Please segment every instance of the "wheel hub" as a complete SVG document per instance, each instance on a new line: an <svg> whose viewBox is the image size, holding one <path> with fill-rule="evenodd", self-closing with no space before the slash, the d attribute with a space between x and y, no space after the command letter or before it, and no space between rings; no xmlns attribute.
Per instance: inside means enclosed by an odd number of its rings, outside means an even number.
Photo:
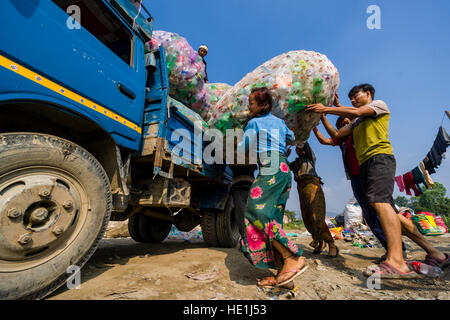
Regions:
<svg viewBox="0 0 450 320"><path fill-rule="evenodd" d="M59 244L71 234L71 227L74 223L81 205L79 196L68 180L48 174L32 174L7 180L7 182L0 185L0 244L0 260L9 261L19 261L35 255Z"/></svg>

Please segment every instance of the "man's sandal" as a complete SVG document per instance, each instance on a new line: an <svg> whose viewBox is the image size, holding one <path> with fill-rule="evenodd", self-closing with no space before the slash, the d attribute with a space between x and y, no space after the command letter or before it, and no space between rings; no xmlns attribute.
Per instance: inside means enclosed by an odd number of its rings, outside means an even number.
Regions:
<svg viewBox="0 0 450 320"><path fill-rule="evenodd" d="M403 272L394 267L390 264L384 261L377 265L370 266L362 273L367 277L378 276L382 279L416 279L424 277L409 268L410 272Z"/></svg>
<svg viewBox="0 0 450 320"><path fill-rule="evenodd" d="M445 259L439 259L427 254L425 259L423 263L429 265L441 268L442 270L450 265L450 257L449 255L445 253Z"/></svg>

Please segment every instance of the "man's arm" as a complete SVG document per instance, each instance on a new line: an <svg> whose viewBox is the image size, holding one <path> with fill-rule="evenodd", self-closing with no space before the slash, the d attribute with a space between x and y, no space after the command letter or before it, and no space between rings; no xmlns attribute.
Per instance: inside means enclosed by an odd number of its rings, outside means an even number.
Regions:
<svg viewBox="0 0 450 320"><path fill-rule="evenodd" d="M368 105L362 106L358 108L352 107L326 107L322 104L313 104L306 107L305 111L311 111L324 114L333 114L339 116L349 117L353 118L365 116L373 116L376 114L374 109Z"/></svg>
<svg viewBox="0 0 450 320"><path fill-rule="evenodd" d="M322 114L321 119L322 122L326 130L330 136L334 136L336 134L337 130L330 124L328 120L324 114Z"/></svg>
<svg viewBox="0 0 450 320"><path fill-rule="evenodd" d="M316 126L313 130L314 133L319 142L324 145L334 145L333 140L330 138L325 138L319 130L318 130Z"/></svg>
<svg viewBox="0 0 450 320"><path fill-rule="evenodd" d="M350 126L351 125L347 125L338 130L334 136L332 136L332 138L339 139L341 139L350 135L351 135L353 130L352 129Z"/></svg>

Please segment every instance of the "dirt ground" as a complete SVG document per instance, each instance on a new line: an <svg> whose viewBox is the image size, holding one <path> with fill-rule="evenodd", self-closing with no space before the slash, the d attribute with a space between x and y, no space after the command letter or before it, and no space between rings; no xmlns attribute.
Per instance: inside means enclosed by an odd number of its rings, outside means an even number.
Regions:
<svg viewBox="0 0 450 320"><path fill-rule="evenodd" d="M82 300L87 299L110 300L139 300L146 299L169 300L273 300L277 299L312 300L425 300L429 299L450 300L450 268L446 269L445 276L440 279L396 280L382 280L380 289L368 289L367 280L361 272L385 253L383 248L358 248L343 240L336 240L341 253L337 259L327 259L324 252L320 255L313 255L308 236L291 237L294 242L298 243L304 252L309 267L300 277L295 280L296 288L292 291L276 289L261 289L256 286L256 279L269 275L271 271L254 268L238 249L208 248L202 240L194 239L189 242L182 240L166 240L158 244L140 244L129 238L104 238L94 255L81 271L81 288L70 290L63 286L47 298L53 300ZM450 233L441 236L428 238L436 247L446 252L450 252ZM418 246L405 239L408 249L408 259L423 259L425 254ZM286 231L299 234L304 231L294 230Z"/></svg>

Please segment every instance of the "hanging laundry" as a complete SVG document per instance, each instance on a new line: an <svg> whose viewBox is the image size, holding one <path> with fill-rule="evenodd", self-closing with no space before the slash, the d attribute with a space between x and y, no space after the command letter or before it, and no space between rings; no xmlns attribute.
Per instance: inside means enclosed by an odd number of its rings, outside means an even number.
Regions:
<svg viewBox="0 0 450 320"><path fill-rule="evenodd" d="M450 139L447 132L446 131L442 126L440 126L437 137L436 138L433 144L433 148L435 149L437 153L441 155L445 153L447 148L450 144Z"/></svg>
<svg viewBox="0 0 450 320"><path fill-rule="evenodd" d="M425 168L429 173L429 174L433 174L436 173L436 172L433 167L431 162L428 156L428 153L426 157L425 157L423 161Z"/></svg>
<svg viewBox="0 0 450 320"><path fill-rule="evenodd" d="M405 190L403 179L403 177L401 176L397 176L396 175L395 180L400 192L404 192Z"/></svg>
<svg viewBox="0 0 450 320"><path fill-rule="evenodd" d="M428 172L425 167L424 162L420 162L419 166L424 176L427 188L429 189L433 188L434 184L434 183Z"/></svg>
<svg viewBox="0 0 450 320"><path fill-rule="evenodd" d="M411 188L414 192L415 196L419 196L420 194L419 190L417 188L415 182L414 184L414 179L412 173L410 172L408 172L403 175L404 186L407 194L408 195L412 195L410 190Z"/></svg>

